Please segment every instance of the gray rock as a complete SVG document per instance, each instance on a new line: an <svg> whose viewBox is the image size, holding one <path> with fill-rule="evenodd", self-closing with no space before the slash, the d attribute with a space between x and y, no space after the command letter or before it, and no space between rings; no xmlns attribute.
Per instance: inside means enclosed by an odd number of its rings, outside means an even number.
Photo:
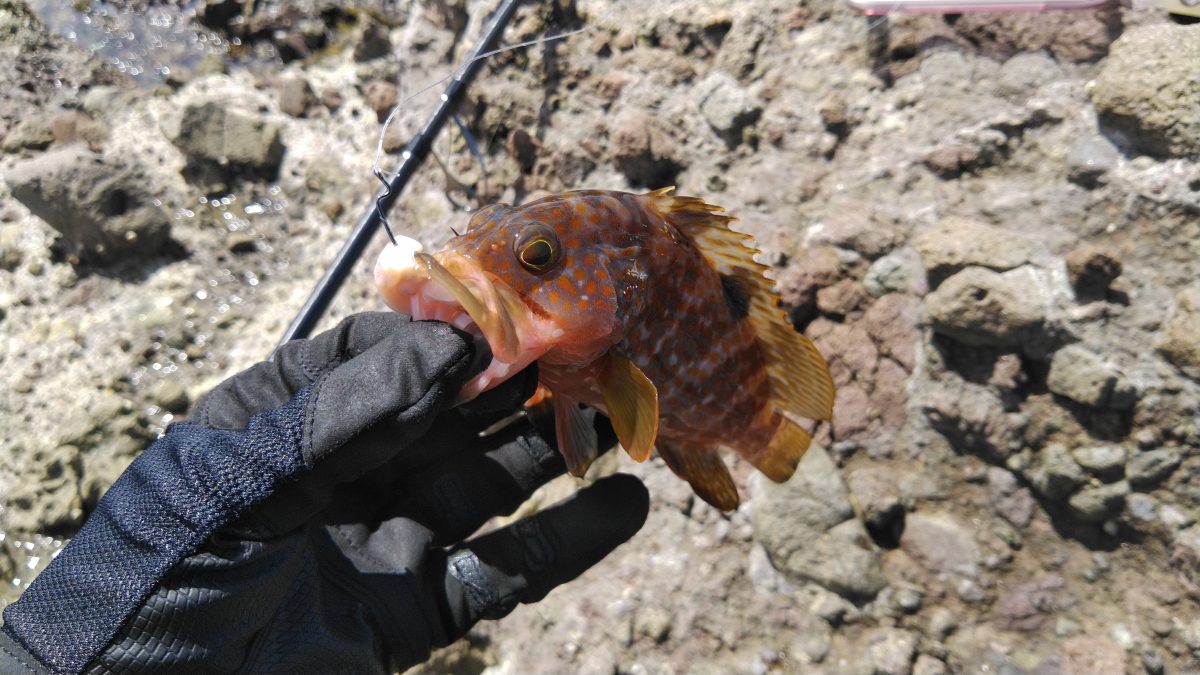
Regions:
<svg viewBox="0 0 1200 675"><path fill-rule="evenodd" d="M902 530L905 510L893 469L880 467L865 467L855 471L848 476L847 482L853 502L867 527L875 533L877 537L882 536L897 540Z"/></svg>
<svg viewBox="0 0 1200 675"><path fill-rule="evenodd" d="M1200 286L1194 285L1179 291L1176 297L1176 305L1172 314L1164 326L1162 337L1157 346L1158 350L1170 361L1191 377L1200 379Z"/></svg>
<svg viewBox="0 0 1200 675"><path fill-rule="evenodd" d="M1015 526L1023 528L1029 524L1036 508L1036 504L1029 490L1021 486L1014 475L1009 471L996 467L989 467L987 474L987 480L989 500L996 513Z"/></svg>
<svg viewBox="0 0 1200 675"><path fill-rule="evenodd" d="M980 551L970 531L964 527L952 516L946 513L918 513L909 514L900 543L901 548L911 557L923 566L936 573L952 573L972 577L977 574L980 556Z"/></svg>
<svg viewBox="0 0 1200 675"><path fill-rule="evenodd" d="M1106 481L1111 481L1123 476L1125 462L1127 454L1126 449L1120 446L1085 446L1076 448L1072 451L1072 455L1078 464L1086 471Z"/></svg>
<svg viewBox="0 0 1200 675"><path fill-rule="evenodd" d="M1017 585L1003 593L996 601L993 611L993 623L1002 630L1017 631L1034 631L1038 629L1047 615L1051 614L1059 609L1058 591L1066 584L1061 576L1051 575Z"/></svg>
<svg viewBox="0 0 1200 675"><path fill-rule="evenodd" d="M1017 54L1003 63L996 76L996 94L1019 103L1023 101L1041 85L1061 80L1063 73L1062 69L1050 55L1043 51L1031 51Z"/></svg>
<svg viewBox="0 0 1200 675"><path fill-rule="evenodd" d="M194 162L207 169L218 169L222 172L246 171L268 178L275 177L285 149L280 136L280 126L262 115L240 110L223 100L202 100L186 104L177 119L170 120L163 129L169 139Z"/></svg>
<svg viewBox="0 0 1200 675"><path fill-rule="evenodd" d="M762 111L762 105L740 84L726 73L719 71L713 71L697 85L695 95L702 116L720 137L733 145L741 140L743 129L757 120Z"/></svg>
<svg viewBox="0 0 1200 675"><path fill-rule="evenodd" d="M1086 475L1065 446L1058 444L1052 444L1042 449L1040 463L1031 474L1031 482L1036 490L1045 497L1058 501L1066 498L1087 481Z"/></svg>
<svg viewBox="0 0 1200 675"><path fill-rule="evenodd" d="M190 403L189 395L181 383L176 378L168 378L162 380L155 386L151 395L151 400L163 409L173 413L181 413L187 410Z"/></svg>
<svg viewBox="0 0 1200 675"><path fill-rule="evenodd" d="M963 382L929 388L921 400L921 410L935 430L944 435L957 451L976 454L993 463L1004 463L1022 444L1020 436L1024 423L1019 414L1006 412L1004 403L996 392L990 387Z"/></svg>
<svg viewBox="0 0 1200 675"><path fill-rule="evenodd" d="M917 658L913 666L912 675L947 675L950 671L944 662L928 654L920 654Z"/></svg>
<svg viewBox="0 0 1200 675"><path fill-rule="evenodd" d="M637 610L633 619L633 630L635 635L646 637L657 643L663 643L669 636L673 619L672 614L664 608L652 605L646 605Z"/></svg>
<svg viewBox="0 0 1200 675"><path fill-rule="evenodd" d="M875 675L911 675L913 667L913 662L916 652L917 637L910 631L897 628L880 628L865 638L869 644L863 658L870 667L869 671Z"/></svg>
<svg viewBox="0 0 1200 675"><path fill-rule="evenodd" d="M1105 520L1120 511L1123 507L1130 490L1129 485L1125 480L1119 482L1086 488L1071 496L1068 503L1074 514L1081 519L1090 522L1099 522Z"/></svg>
<svg viewBox="0 0 1200 675"><path fill-rule="evenodd" d="M954 611L942 606L938 606L933 608L932 612L929 619L928 628L930 634L936 639L941 640L947 637L957 629L959 625L958 619Z"/></svg>
<svg viewBox="0 0 1200 675"><path fill-rule="evenodd" d="M1079 137L1069 148L1066 159L1068 179L1084 187L1094 187L1099 184L1101 178L1119 166L1121 156L1115 146L1101 135Z"/></svg>
<svg viewBox="0 0 1200 675"><path fill-rule="evenodd" d="M912 248L903 248L883 256L874 261L868 269L863 280L863 284L869 294L875 297L881 297L890 293L907 293L915 295L924 295L928 289L920 257Z"/></svg>
<svg viewBox="0 0 1200 675"><path fill-rule="evenodd" d="M1200 154L1200 70L1195 67L1200 61L1200 32L1189 26L1156 23L1136 27L1127 31L1114 43L1091 93L1102 125L1122 135L1143 152L1157 156L1194 157Z"/></svg>
<svg viewBox="0 0 1200 675"><path fill-rule="evenodd" d="M69 250L90 261L109 262L132 256L154 255L170 241L169 229L170 215L160 206L156 205L147 171L143 167L97 155L77 145L46 153L36 158L16 164L6 176L14 197L20 201L32 212L62 234Z"/></svg>
<svg viewBox="0 0 1200 675"><path fill-rule="evenodd" d="M1127 500L1126 508L1130 516L1136 521L1143 523L1151 523L1158 518L1159 501L1148 495L1135 493L1130 495Z"/></svg>
<svg viewBox="0 0 1200 675"><path fill-rule="evenodd" d="M760 496L754 504L753 521L756 538L763 544L776 568L796 579L811 581L845 596L858 599L874 597L886 582L882 575L878 550L872 544L861 522L854 517L847 490L833 462L823 448L812 446L805 455L794 477L785 484L776 484L760 480Z"/></svg>
<svg viewBox="0 0 1200 675"><path fill-rule="evenodd" d="M796 657L805 665L810 664L821 663L829 653L832 643L832 629L828 623L818 620L810 615L802 615L799 619L800 625L796 631L796 636L790 643L789 653Z"/></svg>
<svg viewBox="0 0 1200 675"><path fill-rule="evenodd" d="M1083 346L1076 344L1063 347L1054 353L1047 378L1047 387L1051 392L1090 407L1099 408L1130 409L1136 403L1137 397L1135 389L1117 368Z"/></svg>
<svg viewBox="0 0 1200 675"><path fill-rule="evenodd" d="M1162 448L1139 453L1130 458L1125 468L1126 475L1132 487L1140 489L1151 488L1166 479L1178 468L1182 461L1181 452L1174 448Z"/></svg>
<svg viewBox="0 0 1200 675"><path fill-rule="evenodd" d="M948 277L970 266L983 267L998 271L1004 271L1016 268L1029 261L1034 252L1034 246L1027 238L1017 232L967 219L954 217L943 219L917 237L916 246L931 281L935 286Z"/></svg>
<svg viewBox="0 0 1200 675"><path fill-rule="evenodd" d="M869 259L876 259L893 249L902 238L893 225L877 222L863 214L837 213L827 218L818 226L814 226L807 240L810 246L826 245L856 252Z"/></svg>
<svg viewBox="0 0 1200 675"><path fill-rule="evenodd" d="M928 320L935 331L968 345L1009 349L1021 348L1027 351L1039 351L1045 315L1043 292L1030 269L1022 268L1001 273L980 267L969 267L949 278L926 298Z"/></svg>
<svg viewBox="0 0 1200 675"><path fill-rule="evenodd" d="M47 148L54 140L54 136L51 121L48 117L37 115L22 120L9 130L0 143L0 152L13 153L23 150L41 150Z"/></svg>

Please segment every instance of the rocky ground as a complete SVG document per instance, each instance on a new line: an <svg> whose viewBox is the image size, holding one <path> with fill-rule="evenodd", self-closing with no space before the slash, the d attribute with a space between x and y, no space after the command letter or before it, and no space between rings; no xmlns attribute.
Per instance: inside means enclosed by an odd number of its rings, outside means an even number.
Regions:
<svg viewBox="0 0 1200 675"><path fill-rule="evenodd" d="M459 130L448 129L392 214L401 230L435 245L468 218L459 207L576 188L641 189L671 184L729 208L762 243L792 317L829 359L839 390L835 414L789 484L773 486L736 464L746 504L725 516L702 504L656 460L640 466L614 456L603 465L642 476L654 495L650 522L637 537L585 577L440 653L426 672L1175 673L1200 673L1200 79L1200 29L1152 12L1109 11L1057 14L867 19L830 0L642 3L559 0L525 5L503 38L509 44L579 27L583 34L490 58L459 113L487 160L482 171ZM9 602L71 534L129 460L216 381L266 356L378 185L369 172L381 121L392 105L450 72L474 42L491 1L339 4L320 0L76 3L73 13L39 2L0 1L0 81L0 345L0 576ZM368 272L380 240L357 267L327 320L377 307ZM406 102L385 142L385 167L435 103L436 89ZM573 486L564 481L539 496L546 502Z"/></svg>

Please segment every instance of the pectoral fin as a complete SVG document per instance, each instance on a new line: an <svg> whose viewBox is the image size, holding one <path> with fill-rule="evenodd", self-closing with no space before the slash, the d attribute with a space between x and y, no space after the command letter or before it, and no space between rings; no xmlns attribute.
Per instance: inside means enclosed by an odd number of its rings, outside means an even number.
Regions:
<svg viewBox="0 0 1200 675"><path fill-rule="evenodd" d="M675 474L688 482L696 494L706 502L722 511L731 511L737 508L740 501L737 489L727 468L715 448L688 448L680 449L661 444L658 449L660 455Z"/></svg>
<svg viewBox="0 0 1200 675"><path fill-rule="evenodd" d="M659 416L657 388L631 360L615 354L609 354L599 376L599 382L607 411L618 439L631 458L638 462L643 462L650 457L657 435Z"/></svg>
<svg viewBox="0 0 1200 675"><path fill-rule="evenodd" d="M590 417L581 410L577 402L564 396L556 395L552 399L554 408L556 433L559 450L566 462L568 470L573 476L583 477L587 470L598 454L598 438Z"/></svg>

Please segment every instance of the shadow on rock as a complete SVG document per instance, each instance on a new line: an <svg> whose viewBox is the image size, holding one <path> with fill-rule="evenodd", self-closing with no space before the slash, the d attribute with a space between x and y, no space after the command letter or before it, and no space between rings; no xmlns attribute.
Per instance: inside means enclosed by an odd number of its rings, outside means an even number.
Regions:
<svg viewBox="0 0 1200 675"><path fill-rule="evenodd" d="M137 164L100 155L78 146L52 151L15 165L6 178L14 197L62 235L55 247L58 255L80 266L81 271L125 278L141 278L160 265L185 257L186 251L170 235L170 216L157 199L147 171Z"/></svg>

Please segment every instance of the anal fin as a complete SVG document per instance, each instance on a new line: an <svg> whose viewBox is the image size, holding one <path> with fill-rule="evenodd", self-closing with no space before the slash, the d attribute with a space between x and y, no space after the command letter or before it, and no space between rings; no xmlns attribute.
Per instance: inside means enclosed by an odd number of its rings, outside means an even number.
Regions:
<svg viewBox="0 0 1200 675"><path fill-rule="evenodd" d="M555 394L552 399L554 408L556 434L559 450L566 462L569 473L577 477L583 477L598 454L598 437L589 415L583 412L576 401L564 396Z"/></svg>
<svg viewBox="0 0 1200 675"><path fill-rule="evenodd" d="M707 503L722 511L732 511L738 507L740 500L737 489L729 472L716 448L697 448L678 449L660 443L657 448L659 453L674 473L689 483L696 494Z"/></svg>

